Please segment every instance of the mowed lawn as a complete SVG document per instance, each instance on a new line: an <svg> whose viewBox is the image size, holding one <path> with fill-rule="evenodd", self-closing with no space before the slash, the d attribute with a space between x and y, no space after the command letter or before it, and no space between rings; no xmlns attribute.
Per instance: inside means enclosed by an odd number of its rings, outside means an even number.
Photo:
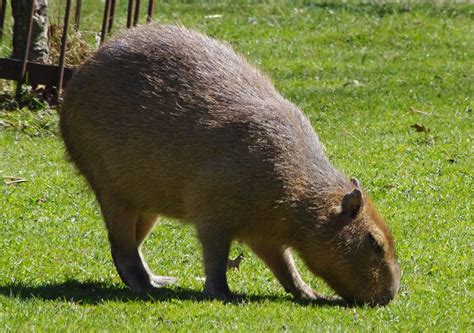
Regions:
<svg viewBox="0 0 474 333"><path fill-rule="evenodd" d="M387 306L378 308L325 306L296 302L286 294L266 267L242 244L233 244L232 258L243 252L245 257L239 269L228 273L230 288L244 297L242 303L230 304L205 300L201 295L203 276L200 247L191 228L165 218L145 243L144 250L150 266L159 274L177 276L179 284L146 297L138 297L130 292L119 279L112 262L105 229L94 197L84 181L67 161L57 130L57 117L54 110L0 111L0 175L23 178L26 182L8 185L6 177L0 187L0 331L187 331L191 330L244 331L351 331L358 330L407 331L473 331L473 277L474 127L473 123L474 73L474 5L450 4L366 4L351 2L270 1L266 4L227 0L212 5L200 0L188 5L175 1L158 2L156 21L184 24L228 42L271 77L283 95L301 107L324 142L329 158L348 175L357 177L372 197L393 231L402 272L401 289L396 299ZM102 15L100 2L86 1L83 15L85 30L98 30ZM310 275L300 263L305 280L321 293L332 293L321 280ZM120 1L115 29L125 21L126 1ZM59 1L51 1L53 19L57 21ZM2 90L14 89L1 81Z"/></svg>

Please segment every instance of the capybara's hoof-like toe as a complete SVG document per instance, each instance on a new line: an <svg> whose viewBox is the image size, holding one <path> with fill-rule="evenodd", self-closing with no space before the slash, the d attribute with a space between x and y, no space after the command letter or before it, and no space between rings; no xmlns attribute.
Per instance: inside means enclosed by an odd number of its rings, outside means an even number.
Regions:
<svg viewBox="0 0 474 333"><path fill-rule="evenodd" d="M224 291L212 290L212 291L206 288L204 291L204 295L208 298L212 300L219 300L225 303L233 302L237 300L236 296L230 292Z"/></svg>
<svg viewBox="0 0 474 333"><path fill-rule="evenodd" d="M346 306L347 302L345 300L340 297L336 296L325 296L317 294L317 296L311 299L311 303L321 305L325 305L342 306Z"/></svg>
<svg viewBox="0 0 474 333"><path fill-rule="evenodd" d="M160 276L152 275L151 278L151 282L152 286L156 288L160 288L171 284L175 284L177 281L176 277Z"/></svg>
<svg viewBox="0 0 474 333"><path fill-rule="evenodd" d="M151 291L156 288L150 283L135 283L133 284L127 283L127 285L131 290L133 293L140 294L145 294Z"/></svg>

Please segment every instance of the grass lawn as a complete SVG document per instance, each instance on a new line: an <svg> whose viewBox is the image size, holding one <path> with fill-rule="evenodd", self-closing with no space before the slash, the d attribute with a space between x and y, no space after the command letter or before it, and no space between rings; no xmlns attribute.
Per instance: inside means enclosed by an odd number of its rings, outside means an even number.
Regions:
<svg viewBox="0 0 474 333"><path fill-rule="evenodd" d="M348 330L472 331L474 314L473 281L474 124L473 120L474 74L474 5L448 4L359 4L351 2L270 1L266 4L230 0L217 2L193 1L158 1L157 21L185 24L228 42L272 77L280 92L302 108L325 144L330 160L349 175L357 177L372 196L393 231L402 272L401 291L389 306L379 308L324 306L297 303L285 293L266 267L242 244L233 244L232 257L243 251L245 257L240 269L229 271L229 285L233 291L246 296L241 304L224 304L202 299L203 275L200 250L192 228L164 219L147 241L144 250L150 266L159 274L176 276L179 280L177 285L144 298L135 297L121 282L111 260L105 229L93 194L67 161L57 130L57 118L54 110L0 110L0 175L24 178L26 182L0 186L0 331L170 331L207 330L270 331ZM99 1L85 1L84 24L88 30L98 29L102 15ZM303 270L304 279L321 292L332 293L321 281ZM125 1L120 1L116 28L125 21ZM51 0L53 17L59 1ZM3 90L12 90L12 86L0 81Z"/></svg>

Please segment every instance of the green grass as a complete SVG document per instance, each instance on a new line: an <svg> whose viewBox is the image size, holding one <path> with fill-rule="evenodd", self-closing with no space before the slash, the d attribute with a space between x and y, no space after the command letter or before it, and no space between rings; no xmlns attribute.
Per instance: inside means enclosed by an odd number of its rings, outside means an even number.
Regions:
<svg viewBox="0 0 474 333"><path fill-rule="evenodd" d="M200 248L190 227L164 220L147 241L145 251L150 265L157 273L178 276L178 285L148 298L139 298L129 292L119 280L110 257L105 229L92 193L67 161L57 130L55 111L42 110L0 111L0 175L21 177L28 181L14 185L1 185L0 214L0 331L104 331L213 330L264 331L354 330L469 331L473 329L473 212L474 128L473 124L474 54L474 5L448 4L369 4L301 1L283 2L224 1L219 3L169 1L158 5L157 21L182 23L229 42L272 77L282 94L300 106L310 118L326 147L331 160L349 175L358 177L376 202L392 229L403 274L400 293L392 303L382 308L319 306L295 302L285 293L262 263L244 245L234 244L232 256L243 251L246 257L239 271L228 272L231 290L246 296L241 304L226 304L204 300L200 293L203 284ZM93 30L99 26L102 12L88 1L83 16ZM323 283L304 270L305 279L318 290L331 293ZM430 132L416 132L410 125L423 124ZM123 4L118 22L124 22ZM223 15L207 19L207 15Z"/></svg>

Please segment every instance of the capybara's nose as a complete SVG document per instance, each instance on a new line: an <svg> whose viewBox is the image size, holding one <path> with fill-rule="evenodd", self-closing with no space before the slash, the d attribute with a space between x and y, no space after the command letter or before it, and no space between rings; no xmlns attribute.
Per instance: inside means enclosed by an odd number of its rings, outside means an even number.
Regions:
<svg viewBox="0 0 474 333"><path fill-rule="evenodd" d="M385 289L375 297L373 301L369 302L372 306L382 306L387 304L394 299L399 290L400 286L400 281L401 275L400 270L398 262L391 267L392 275L392 279Z"/></svg>

